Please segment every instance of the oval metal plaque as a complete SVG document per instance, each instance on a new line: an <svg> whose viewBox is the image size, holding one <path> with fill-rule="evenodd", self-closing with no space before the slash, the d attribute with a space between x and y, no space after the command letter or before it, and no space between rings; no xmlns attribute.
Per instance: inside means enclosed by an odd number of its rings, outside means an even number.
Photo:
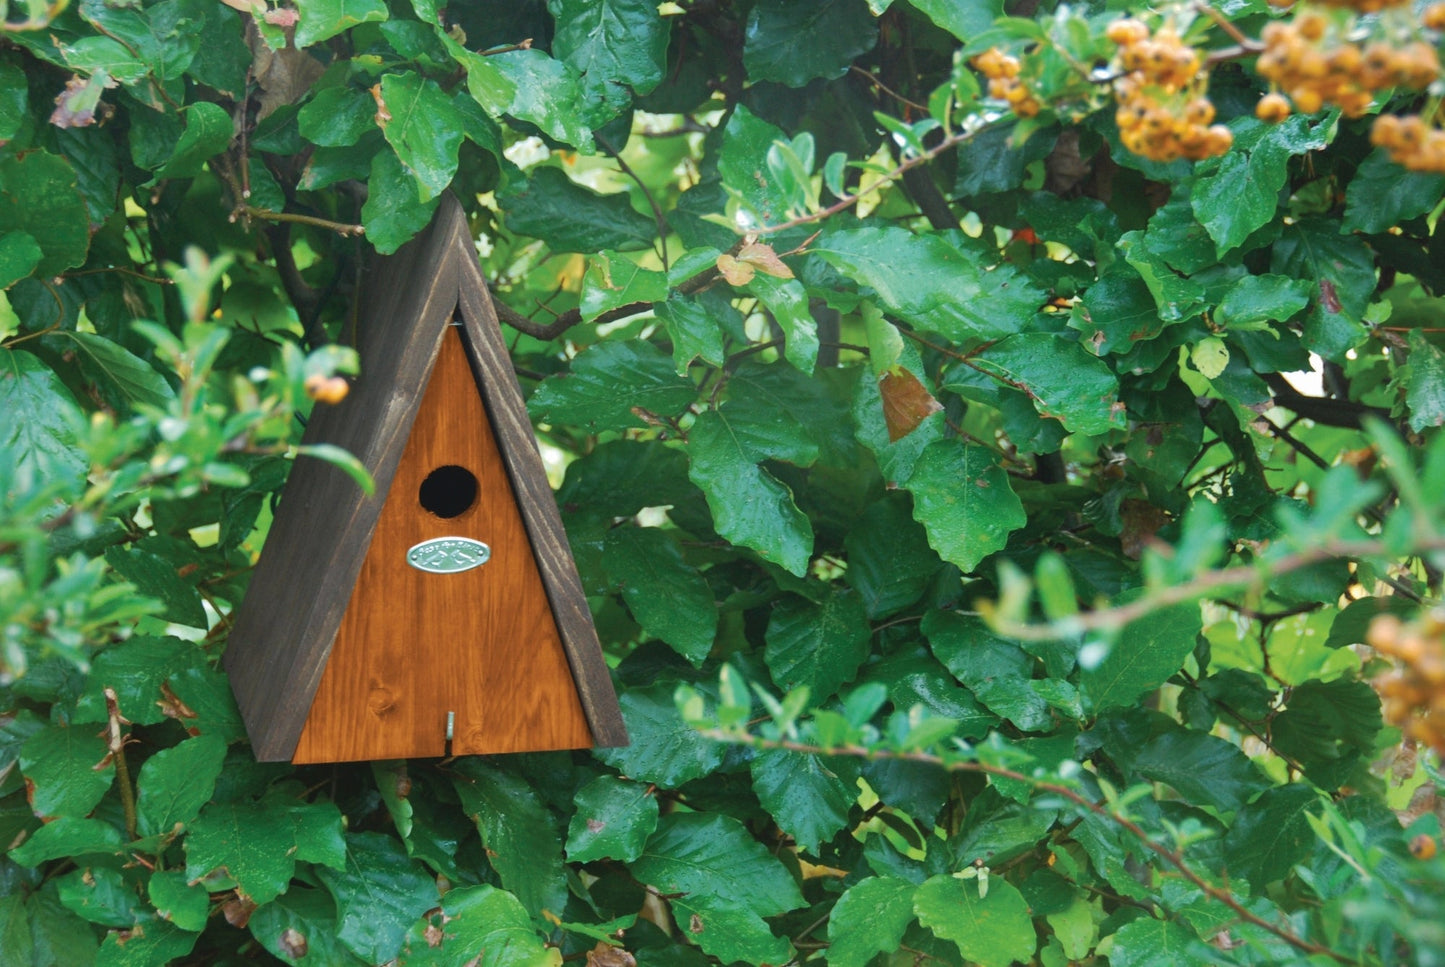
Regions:
<svg viewBox="0 0 1445 967"><path fill-rule="evenodd" d="M420 570L432 573L457 573L481 566L489 560L492 551L486 543L463 537L442 537L418 543L408 550L406 558L410 565Z"/></svg>

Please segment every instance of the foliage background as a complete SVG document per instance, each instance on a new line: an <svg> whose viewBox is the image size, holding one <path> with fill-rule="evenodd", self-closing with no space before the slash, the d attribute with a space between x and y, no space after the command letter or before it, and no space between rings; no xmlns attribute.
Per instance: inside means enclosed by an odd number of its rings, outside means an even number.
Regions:
<svg viewBox="0 0 1445 967"><path fill-rule="evenodd" d="M0 809L0 963L663 964L1441 963L1445 951L1438 764L1425 749L1441 718L1438 627L1416 622L1402 675L1417 691L1384 722L1370 679L1385 664L1362 647L1371 619L1436 601L1445 546L1445 367L1435 295L1445 276L1435 217L1445 178L1400 170L1368 142L1368 124L1325 111L1266 126L1251 113L1264 87L1220 19L1253 37L1278 12L1255 0L1161 13L1214 59L1209 93L1234 147L1201 163L1147 161L1120 147L1106 83L1119 4L826 0L465 2L305 0L287 8L196 0L10 4L0 47ZM462 197L514 337L514 360L560 482L559 498L634 743L604 752L309 768L255 763L217 660L313 397L356 366L348 327L369 249L392 252L425 225L443 190ZM983 96L967 59L993 45L1029 54L1025 74L1046 110L1023 124ZM1366 17L1331 8L1338 29L1419 34L1417 10ZM1383 93L1376 109L1432 109L1430 95Z"/></svg>

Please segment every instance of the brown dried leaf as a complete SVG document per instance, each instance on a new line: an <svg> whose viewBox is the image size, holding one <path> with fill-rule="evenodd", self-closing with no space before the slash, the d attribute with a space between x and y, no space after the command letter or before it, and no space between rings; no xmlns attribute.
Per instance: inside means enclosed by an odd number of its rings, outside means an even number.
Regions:
<svg viewBox="0 0 1445 967"><path fill-rule="evenodd" d="M49 119L50 123L61 128L71 128L84 127L94 123L97 110L101 110L103 114L109 111L100 101L102 91L117 86L104 70L96 70L89 78L83 78L77 73L66 83L65 90L55 98L55 108Z"/></svg>
<svg viewBox="0 0 1445 967"><path fill-rule="evenodd" d="M896 366L884 373L878 382L890 442L896 442L906 436L919 426L929 415L942 409L941 405L913 373L902 367Z"/></svg>
<svg viewBox="0 0 1445 967"><path fill-rule="evenodd" d="M622 948L612 946L600 940L593 949L587 952L586 963L587 967L636 967L636 961L632 954Z"/></svg>
<svg viewBox="0 0 1445 967"><path fill-rule="evenodd" d="M769 245L754 241L744 245L738 255L738 261L751 265L758 271L770 276L785 279L794 279L794 274L790 267L786 265Z"/></svg>
<svg viewBox="0 0 1445 967"><path fill-rule="evenodd" d="M325 66L313 56L297 49L290 43L288 30L288 45L280 50L272 50L261 36L253 20L247 23L247 40L253 56L252 73L262 93L258 99L258 120L263 119L278 108L298 101L307 93L325 70Z"/></svg>
<svg viewBox="0 0 1445 967"><path fill-rule="evenodd" d="M252 914L257 908L257 904L248 897L237 896L224 904L222 909L226 920L233 926L239 929L244 929L247 925Z"/></svg>
<svg viewBox="0 0 1445 967"><path fill-rule="evenodd" d="M735 286L744 286L755 276L756 268L753 264L742 262L728 254L724 253L718 257L716 265L719 272L728 283Z"/></svg>
<svg viewBox="0 0 1445 967"><path fill-rule="evenodd" d="M280 945L287 956L293 959L300 959L306 956L309 950L309 943L306 937L294 928L288 927L281 934L279 939Z"/></svg>
<svg viewBox="0 0 1445 967"><path fill-rule="evenodd" d="M1165 511L1146 501L1125 500L1120 509L1120 516L1122 527L1120 535L1121 549L1125 555L1134 560L1141 559L1145 549L1154 539L1158 531L1170 522L1170 517Z"/></svg>

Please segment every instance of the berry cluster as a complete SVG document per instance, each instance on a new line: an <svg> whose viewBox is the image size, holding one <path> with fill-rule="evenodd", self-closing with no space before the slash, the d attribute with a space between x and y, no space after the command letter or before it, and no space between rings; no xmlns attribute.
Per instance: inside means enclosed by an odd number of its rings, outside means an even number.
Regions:
<svg viewBox="0 0 1445 967"><path fill-rule="evenodd" d="M1362 117L1368 110L1377 91L1394 87L1425 88L1438 76L1440 64L1432 46L1418 40L1399 47L1380 41L1370 42L1363 46L1345 37L1341 25L1317 11L1304 10L1291 21L1274 21L1265 26L1260 37L1266 47L1256 63L1259 74L1285 93L1298 111L1314 114L1326 105L1337 105L1348 118ZM1288 115L1288 110L1281 114L1282 98L1276 94L1261 101L1256 113L1262 120L1277 121Z"/></svg>
<svg viewBox="0 0 1445 967"><path fill-rule="evenodd" d="M1428 125L1420 116L1397 117L1390 115L1383 115L1376 119L1371 131L1371 142L1385 149L1394 162L1409 170L1445 174L1445 131Z"/></svg>
<svg viewBox="0 0 1445 967"><path fill-rule="evenodd" d="M1041 105L1020 77L1021 64L1019 60L995 47L989 49L973 59L972 63L988 80L988 96L1008 103L1015 114L1021 118L1030 118L1039 114Z"/></svg>
<svg viewBox="0 0 1445 967"><path fill-rule="evenodd" d="M1383 700L1383 715L1388 722L1401 728L1406 735L1434 749L1437 754L1445 755L1445 613L1438 611L1406 624L1394 616L1383 615L1373 620L1366 634L1366 642L1382 654L1396 659L1398 666L1376 679L1375 686Z"/></svg>
<svg viewBox="0 0 1445 967"><path fill-rule="evenodd" d="M1165 163L1180 158L1198 160L1227 153L1233 141L1230 129L1213 123L1216 109L1204 94L1208 82L1201 53L1184 43L1176 30L1165 26L1152 34L1144 23L1131 17L1111 22L1106 36L1119 47L1119 62L1123 72L1114 84L1117 103L1116 119L1124 146L1140 156Z"/></svg>

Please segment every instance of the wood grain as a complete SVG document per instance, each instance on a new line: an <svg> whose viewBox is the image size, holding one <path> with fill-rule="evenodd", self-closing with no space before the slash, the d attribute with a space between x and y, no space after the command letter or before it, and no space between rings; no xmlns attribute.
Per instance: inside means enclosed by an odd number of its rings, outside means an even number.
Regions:
<svg viewBox="0 0 1445 967"><path fill-rule="evenodd" d="M444 755L447 712L455 713L453 754L471 754L590 747L590 735L520 513L471 370L459 327L449 327L324 673L293 760L298 763ZM461 573L435 574L416 569L406 562L407 549L423 541L446 536L467 537L487 543L493 553L486 564ZM432 471L451 465L470 471L481 485L475 502L461 515L443 519L424 509L418 496L423 482Z"/></svg>

